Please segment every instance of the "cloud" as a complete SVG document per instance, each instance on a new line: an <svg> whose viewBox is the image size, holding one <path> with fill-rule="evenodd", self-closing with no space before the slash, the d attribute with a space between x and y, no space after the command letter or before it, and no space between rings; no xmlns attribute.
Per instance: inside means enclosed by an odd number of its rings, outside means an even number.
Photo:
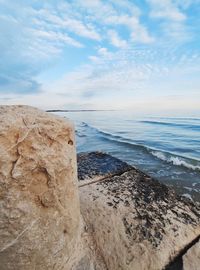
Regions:
<svg viewBox="0 0 200 270"><path fill-rule="evenodd" d="M176 4L170 0L161 0L163 1L155 0L148 0L149 3L152 9L152 10L150 14L152 17L159 18L163 18L175 21L183 21L186 19L186 15L182 12Z"/></svg>
<svg viewBox="0 0 200 270"><path fill-rule="evenodd" d="M150 43L154 41L154 39L148 32L147 28L141 24L138 17L135 17L127 15L121 15L117 16L112 16L106 19L106 23L110 25L123 25L127 27L130 31L130 33L131 41L135 43Z"/></svg>
<svg viewBox="0 0 200 270"><path fill-rule="evenodd" d="M109 30L108 33L108 38L109 38L112 45L116 47L121 48L127 47L128 43L127 41L120 38L118 34L115 30Z"/></svg>
<svg viewBox="0 0 200 270"><path fill-rule="evenodd" d="M161 53L159 51L149 50L128 49L114 53L110 52L106 47L102 47L97 50L97 55L90 58L94 63L82 66L76 71L68 73L60 80L48 86L49 91L54 91L65 94L64 93L75 96L85 95L85 93L91 92L91 96L99 93L108 92L133 91L140 89L145 82L148 85L150 79L166 76L169 72L170 68L174 65L174 71L176 66L171 62L171 66L164 64L160 60L170 56L170 51ZM178 64L178 59L175 59L176 63ZM187 61L187 56L185 61Z"/></svg>
<svg viewBox="0 0 200 270"><path fill-rule="evenodd" d="M109 51L106 47L99 47L97 51L98 62L82 65L74 71L68 72L61 78L45 84L42 88L43 91L37 94L32 94L28 97L21 95L1 95L1 102L8 104L14 103L29 104L47 109L50 108L76 109L80 108L95 109L130 109L152 111L152 107L156 107L154 111L169 108L175 111L177 105L180 110L183 104L186 108L192 108L192 101L194 105L193 109L198 108L199 101L194 103L193 94L197 101L199 96L198 86L200 82L195 74L199 74L200 70L199 66L200 60L200 54L196 52L174 54L174 47L167 50L137 48L133 49L127 48L114 53ZM179 102L173 101L173 106L170 105L171 100L167 96L182 96L183 102ZM190 95L190 101L187 105L185 94Z"/></svg>
<svg viewBox="0 0 200 270"><path fill-rule="evenodd" d="M101 40L101 39L100 35L96 32L95 27L91 24L85 24L81 21L74 18L72 18L68 17L73 15L69 15L66 11L59 12L59 15L55 14L55 12L48 10L43 9L38 12L35 15L40 17L41 20L41 17L43 21L46 21L50 23L54 27L65 30L67 32L73 33L79 36L80 36L91 39L97 40Z"/></svg>
<svg viewBox="0 0 200 270"><path fill-rule="evenodd" d="M50 31L40 30L30 29L30 33L31 31L36 41L37 39L42 40L40 39L45 40L49 42L55 42L56 40L56 43L62 45L62 44L65 45L65 44L80 48L84 45L70 37L66 33L64 34L60 32Z"/></svg>
<svg viewBox="0 0 200 270"><path fill-rule="evenodd" d="M37 75L41 73L45 67L52 64L54 60L62 54L64 49L72 47L80 48L84 47L83 43L77 40L75 36L71 37L71 33L96 40L100 38L91 25L86 25L75 19L66 18L59 17L59 11L53 9L53 6L47 6L40 4L36 6L33 1L31 6L28 1L21 6L19 3L13 3L9 0L0 2L1 8L0 16L1 20L0 31L1 31L0 48L0 55L1 59L0 70L1 77L0 82L0 92L27 93L37 92L41 90L41 84L36 80Z"/></svg>
<svg viewBox="0 0 200 270"><path fill-rule="evenodd" d="M179 7L185 10L189 8L190 6L194 5L198 5L200 2L200 0L175 0L175 4Z"/></svg>
<svg viewBox="0 0 200 270"><path fill-rule="evenodd" d="M84 10L88 15L91 21L96 21L100 25L105 27L105 28L109 27L110 31L115 31L112 34L112 39L115 44L121 45L119 38L116 34L116 30L110 28L112 27L123 26L129 30L130 34L130 38L132 42L139 43L150 43L154 41L154 39L149 32L147 28L141 22L140 18L141 12L139 8L131 2L126 0L124 1L118 0L120 1L98 1L100 0L92 1L88 0L86 1L79 1L79 4ZM116 47L121 47L120 45ZM123 41L123 45L125 44Z"/></svg>
<svg viewBox="0 0 200 270"><path fill-rule="evenodd" d="M3 74L1 74L0 77L0 93L10 93L8 92L17 93L21 93L26 94L30 92L33 92L38 93L40 88L40 84L37 81L26 75L22 76L18 74L11 74L10 76Z"/></svg>
<svg viewBox="0 0 200 270"><path fill-rule="evenodd" d="M175 91L179 95L189 90L193 93L198 90L199 79L194 80L194 77L191 83L191 76L196 76L200 71L199 65L200 61L200 54L194 51L188 52L187 54L180 52L178 56L174 51L174 47L166 49L162 48L153 49L141 48L131 48L127 47L122 50L114 52L111 52L105 47L98 48L94 60L91 56L92 64L83 65L76 70L68 73L59 80L50 85L45 85L48 90L48 94L56 94L63 95L63 103L64 101L64 95L68 98L81 103L86 102L93 104L93 108L109 108L109 103L112 108L119 108L120 103L122 108L126 108L134 103L135 98L139 97L146 100L151 96L165 96L167 92L174 95ZM194 66L194 58L196 62ZM115 96L115 101L112 100Z"/></svg>
<svg viewBox="0 0 200 270"><path fill-rule="evenodd" d="M28 43L27 45L28 35L23 34L23 29L18 19L11 15L1 17L1 22L0 29L1 33L0 46L0 56L1 60L0 67L0 92L20 92L27 93L30 91L39 91L39 84L34 78L36 71L34 67L29 65L28 60L25 56L25 51L28 51Z"/></svg>
<svg viewBox="0 0 200 270"><path fill-rule="evenodd" d="M174 42L181 43L189 42L194 39L197 31L195 24L190 25L191 17L191 13L187 11L191 6L197 4L198 0L194 1L188 0L179 1L181 0L165 0L161 1L157 0L147 0L150 8L150 12L149 14L150 18L157 22L160 36L165 43L168 38L168 41L174 43ZM194 13L192 16L196 16Z"/></svg>

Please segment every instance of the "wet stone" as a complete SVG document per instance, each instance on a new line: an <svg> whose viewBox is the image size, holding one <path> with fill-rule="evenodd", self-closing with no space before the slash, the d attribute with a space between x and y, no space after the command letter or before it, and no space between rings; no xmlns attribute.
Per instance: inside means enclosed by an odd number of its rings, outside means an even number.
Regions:
<svg viewBox="0 0 200 270"><path fill-rule="evenodd" d="M132 167L126 163L120 160L105 153L99 152L92 152L88 153L82 153L78 154L77 158L78 166L78 177L79 181L89 178L102 175L103 176L118 174L122 173L131 169Z"/></svg>

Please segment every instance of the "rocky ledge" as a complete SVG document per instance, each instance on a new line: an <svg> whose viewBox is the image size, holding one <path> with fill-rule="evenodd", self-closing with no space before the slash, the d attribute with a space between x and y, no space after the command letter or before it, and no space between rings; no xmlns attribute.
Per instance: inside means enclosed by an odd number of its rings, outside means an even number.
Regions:
<svg viewBox="0 0 200 270"><path fill-rule="evenodd" d="M97 152L91 153L83 153L78 155L78 171L79 181L77 181L77 171L74 128L71 122L27 106L0 106L0 113L0 229L0 264L2 270L92 270L134 270L188 269L197 270L199 265L200 206L176 195L173 190L125 163L104 153Z"/></svg>
<svg viewBox="0 0 200 270"><path fill-rule="evenodd" d="M79 172L84 171L86 179L90 179L90 183L86 183L82 184L82 177L79 181L79 185L81 208L81 212L98 246L109 269L182 269L181 262L177 263L177 257L182 256L182 251L195 240L199 238L200 232L200 210L199 205L195 204L188 200L179 196L170 188L153 179L135 168L121 162L117 159L105 154L96 152L96 153L81 154L81 159L78 158ZM87 164L86 159L90 160L91 155L99 163L95 165L95 170ZM106 177L101 176L101 163L103 167ZM105 171L105 159L108 165ZM95 177L98 176L98 180L94 182ZM111 168L109 164L113 164Z"/></svg>

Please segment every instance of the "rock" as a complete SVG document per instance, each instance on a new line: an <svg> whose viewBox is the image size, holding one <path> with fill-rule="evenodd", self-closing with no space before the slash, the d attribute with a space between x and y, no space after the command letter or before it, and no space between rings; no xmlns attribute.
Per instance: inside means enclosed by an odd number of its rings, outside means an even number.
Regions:
<svg viewBox="0 0 200 270"><path fill-rule="evenodd" d="M199 270L200 268L200 241L195 244L195 245L191 247L183 257L183 270Z"/></svg>
<svg viewBox="0 0 200 270"><path fill-rule="evenodd" d="M80 185L93 181L94 179L96 180L107 177L111 175L120 174L133 168L133 167L122 161L105 153L99 152L92 152L88 153L79 153L78 156L77 160L78 164L78 177L79 181L81 181Z"/></svg>
<svg viewBox="0 0 200 270"><path fill-rule="evenodd" d="M0 106L0 113L0 222L0 265L1 270L30 270L35 269L39 270L52 269L72 269L73 261L75 253L79 244L81 230L79 200L78 196L76 166L76 159L74 129L72 123L68 121L27 106Z"/></svg>
<svg viewBox="0 0 200 270"><path fill-rule="evenodd" d="M111 270L119 269L126 270L138 269L143 270L147 269L152 270L161 270L180 253L180 251L197 237L200 233L200 211L199 206L189 201L177 196L173 190L155 180L134 168L119 175L112 175L94 182L91 179L90 183L80 186L80 199L81 212L90 232L93 236L108 269ZM90 171L86 167L87 175L90 175Z"/></svg>

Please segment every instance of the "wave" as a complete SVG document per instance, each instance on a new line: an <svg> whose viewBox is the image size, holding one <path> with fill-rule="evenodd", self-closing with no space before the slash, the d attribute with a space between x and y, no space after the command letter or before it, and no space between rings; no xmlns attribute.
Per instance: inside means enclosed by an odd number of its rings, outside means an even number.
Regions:
<svg viewBox="0 0 200 270"><path fill-rule="evenodd" d="M195 130L200 130L200 125L189 124L173 123L169 122L155 121L143 120L138 122L146 124L158 125L165 126L177 127L190 129Z"/></svg>
<svg viewBox="0 0 200 270"><path fill-rule="evenodd" d="M94 131L95 131L100 134L106 137L106 138L109 137L111 139L116 140L114 139L119 139L129 141L129 139L124 138L118 135L116 135L102 131L99 129L88 124L84 122L80 123L83 124L80 126L89 128Z"/></svg>
<svg viewBox="0 0 200 270"><path fill-rule="evenodd" d="M167 120L165 119L169 120L173 120L184 121L186 120L187 121L200 121L200 118L194 117L148 117L151 119L160 119Z"/></svg>
<svg viewBox="0 0 200 270"><path fill-rule="evenodd" d="M76 135L81 138L86 137L88 137L86 135L79 132L76 132Z"/></svg>
<svg viewBox="0 0 200 270"><path fill-rule="evenodd" d="M173 155L166 152L156 151L151 151L151 154L157 158L168 163L172 164L176 166L180 166L184 167L188 169L191 169L195 171L200 171L200 165L195 165L191 163L197 163L197 162L191 159L187 159L183 157Z"/></svg>
<svg viewBox="0 0 200 270"><path fill-rule="evenodd" d="M86 123L83 122L82 125L97 133L98 135L102 136L102 139L111 141L118 144L122 144L129 147L130 148L139 150L149 154L152 156L157 158L164 162L166 162L170 164L175 166L179 166L195 171L200 171L200 162L194 159L184 157L165 151L163 151L159 149L151 148L143 144L145 142L143 141L134 141L124 137L105 132L95 127L91 126Z"/></svg>
<svg viewBox="0 0 200 270"><path fill-rule="evenodd" d="M91 127L87 124L88 123L82 122L78 125L81 127Z"/></svg>

